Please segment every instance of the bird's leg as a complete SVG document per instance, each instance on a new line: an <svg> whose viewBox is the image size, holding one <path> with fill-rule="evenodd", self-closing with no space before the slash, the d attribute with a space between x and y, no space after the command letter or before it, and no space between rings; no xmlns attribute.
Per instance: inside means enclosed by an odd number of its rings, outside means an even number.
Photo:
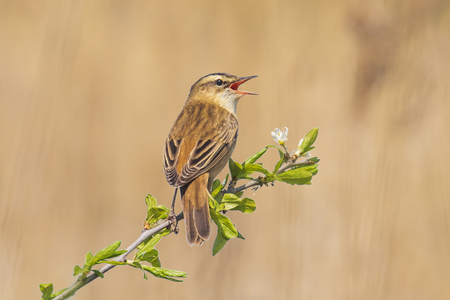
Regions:
<svg viewBox="0 0 450 300"><path fill-rule="evenodd" d="M176 215L174 211L174 207L176 199L178 188L176 188L174 194L172 203L170 211L168 215L168 219L170 222L170 230L176 234L179 232L178 223L177 218L176 220Z"/></svg>

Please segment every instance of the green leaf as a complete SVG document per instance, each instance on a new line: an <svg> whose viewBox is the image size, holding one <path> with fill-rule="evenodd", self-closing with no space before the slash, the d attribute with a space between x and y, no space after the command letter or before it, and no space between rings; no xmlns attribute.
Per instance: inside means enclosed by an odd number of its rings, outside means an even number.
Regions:
<svg viewBox="0 0 450 300"><path fill-rule="evenodd" d="M212 254L214 256L223 248L228 241L230 239L226 239L223 235L219 229L217 232L216 238L213 245Z"/></svg>
<svg viewBox="0 0 450 300"><path fill-rule="evenodd" d="M79 274L86 273L90 272L91 268L95 263L96 262L92 262L93 256L91 252L90 251L86 254L85 259L85 263L82 269L79 265L77 265L74 267L74 271L73 276L78 276Z"/></svg>
<svg viewBox="0 0 450 300"><path fill-rule="evenodd" d="M153 235L151 239L147 241L145 241L140 245L143 245L144 246L140 247L140 250L138 246L139 251L136 253L136 257L138 257L144 253L145 253L153 249L156 244L161 240L162 236L163 235L156 234L154 235Z"/></svg>
<svg viewBox="0 0 450 300"><path fill-rule="evenodd" d="M256 209L256 203L253 199L245 197L241 200L240 204L232 209L230 210L236 210L240 211L244 213L253 213Z"/></svg>
<svg viewBox="0 0 450 300"><path fill-rule="evenodd" d="M156 266L160 267L160 263L158 258L159 254L157 250L155 249L151 249L150 251L144 252L142 253L138 256L135 258L141 261L145 261L150 263L154 266Z"/></svg>
<svg viewBox="0 0 450 300"><path fill-rule="evenodd" d="M104 274L102 273L98 270L92 270L98 277L103 278L104 278Z"/></svg>
<svg viewBox="0 0 450 300"><path fill-rule="evenodd" d="M227 173L225 178L223 182L222 181L222 186L225 187L228 181L229 175L229 173Z"/></svg>
<svg viewBox="0 0 450 300"><path fill-rule="evenodd" d="M51 299L55 298L56 297L66 291L69 288L65 288L61 290L56 292L51 295ZM68 295L67 294L67 298L73 296L75 294L75 290L74 292Z"/></svg>
<svg viewBox="0 0 450 300"><path fill-rule="evenodd" d="M153 224L160 220L166 219L170 210L165 206L163 205L158 205L157 207L157 202L155 198L149 194L147 194L146 199L146 203L148 207L147 210L147 215L146 220L149 224Z"/></svg>
<svg viewBox="0 0 450 300"><path fill-rule="evenodd" d="M214 181L219 183L215 188L213 183L213 186L211 196L215 198L216 196L220 194L220 193L223 189L224 187L220 182L219 180Z"/></svg>
<svg viewBox="0 0 450 300"><path fill-rule="evenodd" d="M54 293L52 293L53 289L53 284L51 283L47 283L49 284L40 284L40 289L42 293L42 300L49 300L53 299L68 289L68 288L63 289ZM70 295L67 295L67 297L70 297Z"/></svg>
<svg viewBox="0 0 450 300"><path fill-rule="evenodd" d="M86 266L82 268L80 266L76 265L74 268L74 271L73 276L78 276L79 274L86 273L90 271L91 266Z"/></svg>
<svg viewBox="0 0 450 300"><path fill-rule="evenodd" d="M147 210L147 216L146 221L151 224L152 224L160 220L166 219L168 217L169 209L163 205L160 205L156 207L153 207Z"/></svg>
<svg viewBox="0 0 450 300"><path fill-rule="evenodd" d="M185 272L167 269L162 268L158 267L154 267L145 265L142 265L142 269L150 273L156 277L162 278L165 279L176 282L181 282L183 281L172 277L184 278L188 276L186 274Z"/></svg>
<svg viewBox="0 0 450 300"><path fill-rule="evenodd" d="M216 179L216 181L215 179L212 185L212 190L213 192L216 188L220 186L220 180Z"/></svg>
<svg viewBox="0 0 450 300"><path fill-rule="evenodd" d="M240 173L243 167L238 163L234 161L230 158L229 165L230 172L232 177L232 179L237 179L238 174Z"/></svg>
<svg viewBox="0 0 450 300"><path fill-rule="evenodd" d="M119 250L115 251L110 257L107 258L114 258L119 256L128 252L127 250Z"/></svg>
<svg viewBox="0 0 450 300"><path fill-rule="evenodd" d="M133 267L140 269L142 269L142 265L139 261L133 260L127 260L127 264Z"/></svg>
<svg viewBox="0 0 450 300"><path fill-rule="evenodd" d="M165 229L161 231L160 232L153 235L138 246L139 247L136 248L140 250L136 253L136 257L137 257L148 251L152 250L157 243L159 243L159 242L163 236L170 234L170 230Z"/></svg>
<svg viewBox="0 0 450 300"><path fill-rule="evenodd" d="M218 228L222 233L224 237L228 239L233 238L238 236L238 233L234 225L229 218L225 216L219 212L212 211L211 216L213 220L216 224Z"/></svg>
<svg viewBox="0 0 450 300"><path fill-rule="evenodd" d="M309 166L304 166L296 168L294 168L277 175L277 180L280 181L288 183L293 185L297 184L298 185L310 184L310 182L313 176L318 173L317 166L318 165L311 165Z"/></svg>
<svg viewBox="0 0 450 300"><path fill-rule="evenodd" d="M217 200L211 197L208 197L209 199L210 212L212 211L210 210L217 212L225 209L219 204L219 202Z"/></svg>
<svg viewBox="0 0 450 300"><path fill-rule="evenodd" d="M266 177L266 181L269 182L275 180L275 175L273 174L269 171L258 164L248 164L244 166L244 171L245 171L247 175L249 175L255 172L258 172L264 174Z"/></svg>
<svg viewBox="0 0 450 300"><path fill-rule="evenodd" d="M314 163L312 164L316 164L321 160L316 157L310 157L308 160L312 162Z"/></svg>
<svg viewBox="0 0 450 300"><path fill-rule="evenodd" d="M224 210L230 210L234 208L239 205L242 200L236 195L230 193L226 193L226 195L225 193L222 199L223 209Z"/></svg>
<svg viewBox="0 0 450 300"><path fill-rule="evenodd" d="M101 260L104 260L112 257L116 254L116 250L120 247L121 243L121 241L117 241L99 251L95 254L90 263L91 264L93 265L94 264Z"/></svg>
<svg viewBox="0 0 450 300"><path fill-rule="evenodd" d="M242 166L238 163L231 160L230 161L230 172L231 170L233 180L236 181L240 179L245 179L252 180L254 179L248 176L252 174L252 173L257 172L263 173L267 176L271 176L273 174L261 166L263 165L259 163L252 163L253 160L251 156ZM262 151L266 149L265 147Z"/></svg>
<svg viewBox="0 0 450 300"><path fill-rule="evenodd" d="M134 260L133 261L131 260L127 260L127 265L128 265L135 268L142 270L144 279L148 279L145 273L144 266L145 265L141 265L138 261Z"/></svg>
<svg viewBox="0 0 450 300"><path fill-rule="evenodd" d="M219 204L221 206L220 204L222 200L224 193L223 195L222 191L214 195L214 198ZM220 209L220 210L224 210L222 209L224 208Z"/></svg>
<svg viewBox="0 0 450 300"><path fill-rule="evenodd" d="M174 270L171 269L159 268L163 273L164 275L172 277L176 277L183 278L187 277L187 276L186 272Z"/></svg>
<svg viewBox="0 0 450 300"><path fill-rule="evenodd" d="M213 248L212 251L213 256L214 256L221 251L229 240L229 239L226 238L219 229L218 229L215 241L214 242ZM245 239L238 231L238 236L236 237L244 240L246 240Z"/></svg>
<svg viewBox="0 0 450 300"><path fill-rule="evenodd" d="M128 263L126 262L111 260L102 260L97 262L100 264L102 263L106 264L117 265L117 266L122 265L128 265Z"/></svg>
<svg viewBox="0 0 450 300"><path fill-rule="evenodd" d="M257 172L261 173L267 176L267 175L271 175L271 172L264 168L259 164L249 163L244 166L244 171L245 169L246 173L253 174L251 173Z"/></svg>
<svg viewBox="0 0 450 300"><path fill-rule="evenodd" d="M244 161L243 165L245 165L249 163L255 163L261 156L265 154L268 148L269 147L266 147L251 156Z"/></svg>
<svg viewBox="0 0 450 300"><path fill-rule="evenodd" d="M256 208L256 204L254 200L249 198L240 199L237 195L228 193L223 196L222 202L224 210L236 210L240 211L244 213L250 213L254 212Z"/></svg>
<svg viewBox="0 0 450 300"><path fill-rule="evenodd" d="M262 173L262 174L266 175L267 179L267 181L272 181L275 179L272 173L266 169L260 164L256 163L250 163L243 165L243 169L237 175L236 180L243 179L253 180L253 178L248 176L256 172Z"/></svg>
<svg viewBox="0 0 450 300"><path fill-rule="evenodd" d="M44 300L48 300L52 299L53 285L52 283L49 283L45 284L40 284L40 289L42 293L42 299Z"/></svg>
<svg viewBox="0 0 450 300"><path fill-rule="evenodd" d="M85 257L85 262L84 266L86 267L87 266L91 266L94 264L91 264L93 257L93 255L89 250Z"/></svg>
<svg viewBox="0 0 450 300"><path fill-rule="evenodd" d="M223 211L232 210L240 204L237 202L233 202L229 201L231 202L222 203L225 205L223 205L223 209L218 210L220 211Z"/></svg>
<svg viewBox="0 0 450 300"><path fill-rule="evenodd" d="M241 198L244 192L242 191L238 191L240 192L232 193L235 195L240 198Z"/></svg>
<svg viewBox="0 0 450 300"><path fill-rule="evenodd" d="M161 263L159 257L159 256L157 257L151 262L152 266L157 267L161 267Z"/></svg>
<svg viewBox="0 0 450 300"><path fill-rule="evenodd" d="M277 163L273 171L273 174L275 174L284 163L287 162L287 158L283 155L283 156Z"/></svg>
<svg viewBox="0 0 450 300"><path fill-rule="evenodd" d="M147 194L145 200L147 207L147 209L152 209L150 208L156 207L157 203L156 197L155 199L151 194Z"/></svg>
<svg viewBox="0 0 450 300"><path fill-rule="evenodd" d="M117 241L99 251L93 256L90 251L86 254L85 263L83 268L77 265L74 267L74 271L73 276L77 276L77 275L90 272L92 267L96 264L101 263L101 261L119 256L127 252L126 250L117 250L121 243L120 241Z"/></svg>
<svg viewBox="0 0 450 300"><path fill-rule="evenodd" d="M313 149L311 146L312 146L316 139L318 135L318 132L319 128L312 128L307 134L303 140L303 141L300 147L301 151L302 154L307 152Z"/></svg>

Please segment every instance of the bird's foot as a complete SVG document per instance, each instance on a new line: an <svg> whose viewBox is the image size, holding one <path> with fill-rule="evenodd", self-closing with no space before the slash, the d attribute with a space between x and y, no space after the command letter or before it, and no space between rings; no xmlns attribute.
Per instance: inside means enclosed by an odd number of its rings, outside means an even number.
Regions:
<svg viewBox="0 0 450 300"><path fill-rule="evenodd" d="M168 219L170 222L169 229L176 234L178 234L179 231L178 222L176 218L176 216L173 210L170 210L168 217Z"/></svg>

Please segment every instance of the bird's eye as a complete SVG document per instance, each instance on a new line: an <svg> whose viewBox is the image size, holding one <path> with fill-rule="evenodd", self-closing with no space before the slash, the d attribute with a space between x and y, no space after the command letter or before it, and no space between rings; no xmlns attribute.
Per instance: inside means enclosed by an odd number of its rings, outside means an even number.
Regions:
<svg viewBox="0 0 450 300"><path fill-rule="evenodd" d="M224 82L220 79L217 79L215 82L217 86L222 86Z"/></svg>

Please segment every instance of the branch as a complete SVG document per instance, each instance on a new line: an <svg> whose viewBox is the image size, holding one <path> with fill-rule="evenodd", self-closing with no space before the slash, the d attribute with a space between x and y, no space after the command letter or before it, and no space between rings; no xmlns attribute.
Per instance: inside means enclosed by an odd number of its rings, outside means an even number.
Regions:
<svg viewBox="0 0 450 300"><path fill-rule="evenodd" d="M309 156L309 151L314 149L313 145L318 133L318 128L311 129L292 155L287 152L287 148L284 144L285 138L281 141L282 137L276 138L273 131L272 136L284 148L285 153L277 146L268 146L248 158L242 165L230 159L230 172L234 180L230 180L228 188L224 190L225 184L228 180L228 174L223 185L215 183L217 193L230 193L234 195L228 197L210 198L209 200L211 217L218 227L218 232L213 247L213 256L219 252L231 238L243 238L236 229L230 219L221 213L227 210L235 210L247 213L255 212L256 204L254 200L246 197L241 199L242 194L235 195L251 187L257 188L275 181L285 182L294 185L309 184L312 177L317 174L317 158L307 158L297 162L299 155ZM157 206L157 200L149 194L146 198L147 210L146 227L140 237L125 250L116 251L120 245L120 240L101 250L94 256L89 251L83 268L77 265L74 269L74 276L78 276L76 282L66 289L53 293L53 283L41 284L40 288L45 299L50 299L59 293L53 300L66 299L74 295L78 290L99 277L103 278L103 274L115 267L112 263L127 265L147 271L157 277L178 281L171 277L186 277L184 272L153 267L140 264L141 260L149 262L153 265L155 259L160 266L158 256L148 251L141 254L144 249L138 252L139 257L134 256L134 260L126 260L127 256L140 245L152 236L166 228L173 232L177 233L177 222L185 218L182 212L175 217L173 211L177 190L176 188L170 212L165 206ZM262 163L255 163L259 158L264 155L269 147L275 147L282 154L275 168L276 172L272 172L262 167ZM245 184L236 188L236 184L239 179L251 179ZM91 269L94 265L104 263L106 264L98 270ZM294 167L301 166L313 165L305 168L304 173ZM153 228L146 229L154 223L163 222ZM254 173L260 173L259 177L253 178L249 176ZM124 253L113 260L107 260L120 253ZM287 171L293 171L288 174L282 174ZM284 135L288 134L286 127ZM160 241L159 236L155 244ZM163 220L168 213L168 218ZM161 270L165 272L160 274ZM147 278L144 271L144 277Z"/></svg>
<svg viewBox="0 0 450 300"><path fill-rule="evenodd" d="M290 168L295 167L293 166L304 165L313 164L315 163L308 158L297 162L298 161L289 161L278 170L276 174L279 174Z"/></svg>
<svg viewBox="0 0 450 300"><path fill-rule="evenodd" d="M236 193L244 190L251 187L258 185L262 185L263 184L256 180L253 180L244 185L240 186L236 188L232 187L228 187L228 190L227 188L226 193Z"/></svg>
<svg viewBox="0 0 450 300"><path fill-rule="evenodd" d="M172 225L172 221L169 219L159 225L153 228L144 231L139 238L128 247L126 248L127 252L116 258L113 260L123 262L127 256L143 242L151 236L156 233ZM80 289L86 285L99 277L97 274L93 273L88 276L84 278L80 276L75 283L62 293L52 300L59 300L66 299L72 296ZM229 187L226 192L229 193L235 193L257 185L261 185L261 183L256 180L253 180L244 185L237 188ZM98 270L102 275L117 265L108 264ZM184 218L183 212L182 212L176 216L176 220L179 221L183 220Z"/></svg>
<svg viewBox="0 0 450 300"><path fill-rule="evenodd" d="M116 258L113 260L121 262L125 260L126 256L139 246L143 242L151 236L156 233L171 225L173 223L169 220L167 220L155 227L144 231L138 239L134 242L127 248L127 252ZM79 277L76 282L65 291L52 300L59 300L66 299L72 296L80 289L86 285L99 277L99 276L94 273L84 278ZM105 266L98 270L103 274L116 266L117 265L108 264ZM175 217L177 221L184 219L183 211Z"/></svg>
<svg viewBox="0 0 450 300"><path fill-rule="evenodd" d="M257 185L262 186L264 183L256 179L254 179L243 185L236 188L233 187L236 183L232 184L230 183L229 187L227 188L226 193L236 193ZM277 175L285 171L290 168L301 165L306 165L313 164L315 163L308 158L300 161L295 161L290 160L283 165L276 173Z"/></svg>

